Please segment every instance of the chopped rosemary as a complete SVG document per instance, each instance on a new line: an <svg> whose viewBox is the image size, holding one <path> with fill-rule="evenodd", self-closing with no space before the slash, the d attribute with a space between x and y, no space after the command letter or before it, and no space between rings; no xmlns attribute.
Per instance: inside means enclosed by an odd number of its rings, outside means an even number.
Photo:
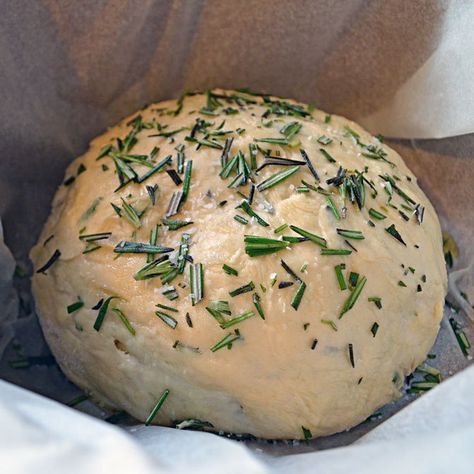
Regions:
<svg viewBox="0 0 474 474"><path fill-rule="evenodd" d="M173 329L175 329L176 328L178 323L176 319L170 315L164 312L160 311L156 311L155 314L166 324Z"/></svg>
<svg viewBox="0 0 474 474"><path fill-rule="evenodd" d="M182 192L183 192L181 203L186 201L187 198L189 193L191 178L193 162L192 160L188 160L186 163L184 179Z"/></svg>
<svg viewBox="0 0 474 474"><path fill-rule="evenodd" d="M250 235L245 235L244 239L245 245L245 252L251 257L261 256L274 253L287 248L289 244L285 241Z"/></svg>
<svg viewBox="0 0 474 474"><path fill-rule="evenodd" d="M140 215L134 207L129 204L122 198L121 197L122 203L123 215L129 222L133 227L137 228L137 229L141 227L141 224Z"/></svg>
<svg viewBox="0 0 474 474"><path fill-rule="evenodd" d="M238 271L235 269L226 264L223 264L222 269L223 267L224 272L228 274L229 275L238 276Z"/></svg>
<svg viewBox="0 0 474 474"><path fill-rule="evenodd" d="M399 280L398 282L398 286L403 287L407 287L407 286L403 281Z"/></svg>
<svg viewBox="0 0 474 474"><path fill-rule="evenodd" d="M320 181L319 175L318 174L305 150L301 149L300 148L300 152L302 156L305 161L308 168L315 179L316 181Z"/></svg>
<svg viewBox="0 0 474 474"><path fill-rule="evenodd" d="M182 181L176 170L172 169L168 169L170 170L166 170L166 172L173 182L178 186L183 183L182 182Z"/></svg>
<svg viewBox="0 0 474 474"><path fill-rule="evenodd" d="M90 218L96 211L98 206L103 199L103 198L99 196L95 199L94 200L91 204L84 212L79 219L79 222L83 222Z"/></svg>
<svg viewBox="0 0 474 474"><path fill-rule="evenodd" d="M221 150L224 148L219 142L214 139L210 140L206 139L197 139L190 136L186 136L188 137L185 137L185 141L196 143L198 144L196 149L198 149L202 146Z"/></svg>
<svg viewBox="0 0 474 474"><path fill-rule="evenodd" d="M140 177L136 178L137 183L142 183L145 181L157 172L158 172L171 162L172 158L172 155L169 155L161 161L156 165Z"/></svg>
<svg viewBox="0 0 474 474"><path fill-rule="evenodd" d="M344 278L343 271L345 268L345 264L341 263L343 264L336 265L335 268L336 277L340 288L340 290L345 290L347 289L347 285Z"/></svg>
<svg viewBox="0 0 474 474"><path fill-rule="evenodd" d="M316 347L318 343L318 339L314 339L312 342L311 346L311 350L315 350Z"/></svg>
<svg viewBox="0 0 474 474"><path fill-rule="evenodd" d="M173 345L172 347L177 350L183 351L184 352L197 353L201 353L199 347L193 347L185 344L178 340L176 340Z"/></svg>
<svg viewBox="0 0 474 474"><path fill-rule="evenodd" d="M73 313L77 311L84 306L84 303L79 297L78 301L75 302L70 305L67 306L67 313L69 314Z"/></svg>
<svg viewBox="0 0 474 474"><path fill-rule="evenodd" d="M250 164L250 168L253 170L257 169L257 159L256 161L257 155L257 147L255 144L251 143L249 144Z"/></svg>
<svg viewBox="0 0 474 474"><path fill-rule="evenodd" d="M306 284L302 281L300 281L299 285L291 300L290 305L296 310L298 310L300 304L303 296L306 289Z"/></svg>
<svg viewBox="0 0 474 474"><path fill-rule="evenodd" d="M352 309L360 295L366 283L367 279L364 275L363 277L359 278L356 285L345 302L341 311L339 315L339 319L341 319L345 313Z"/></svg>
<svg viewBox="0 0 474 474"><path fill-rule="evenodd" d="M280 133L286 136L287 141L289 141L301 130L302 126L302 124L298 122L294 121L286 124L280 129Z"/></svg>
<svg viewBox="0 0 474 474"><path fill-rule="evenodd" d="M276 173L272 175L257 185L257 190L261 192L274 186L285 180L291 176L299 170L300 166L294 166L284 170Z"/></svg>
<svg viewBox="0 0 474 474"><path fill-rule="evenodd" d="M147 418L145 422L145 426L149 426L152 423L158 412L167 398L170 392L167 388L162 394L156 404Z"/></svg>
<svg viewBox="0 0 474 474"><path fill-rule="evenodd" d="M157 245L160 224L156 224L150 231L149 242L150 245L155 246ZM150 252L147 256L147 263L150 263L154 258L154 254Z"/></svg>
<svg viewBox="0 0 474 474"><path fill-rule="evenodd" d="M333 141L331 138L326 136L327 135L321 135L316 141L322 145L328 145L332 143Z"/></svg>
<svg viewBox="0 0 474 474"><path fill-rule="evenodd" d="M157 306L156 307L170 311L174 312L178 312L178 309L165 305L159 303L155 305Z"/></svg>
<svg viewBox="0 0 474 474"><path fill-rule="evenodd" d="M60 250L56 249L52 255L43 266L41 266L37 271L36 269L36 273L39 273L46 274L46 271L60 258L61 254Z"/></svg>
<svg viewBox="0 0 474 474"><path fill-rule="evenodd" d="M256 293L254 293L252 299L252 300L257 311L260 317L265 320L265 318L262 306L261 305L261 300L260 296Z"/></svg>
<svg viewBox="0 0 474 474"><path fill-rule="evenodd" d="M203 430L207 428L214 428L214 426L210 422L204 421L197 419L187 419L179 422L175 422L175 428L181 430L189 429L192 430Z"/></svg>
<svg viewBox="0 0 474 474"><path fill-rule="evenodd" d="M353 368L355 368L355 364L354 355L353 346L350 342L348 345L348 346L349 357L350 363Z"/></svg>
<svg viewBox="0 0 474 474"><path fill-rule="evenodd" d="M162 288L162 295L164 296L171 301L172 301L176 300L179 296L174 286L167 286Z"/></svg>
<svg viewBox="0 0 474 474"><path fill-rule="evenodd" d="M350 230L338 228L336 230L337 234L348 239L361 240L365 239L361 231L354 230Z"/></svg>
<svg viewBox="0 0 474 474"><path fill-rule="evenodd" d="M166 247L144 243L135 242L127 241L120 241L114 249L114 253L121 253L144 254L142 253L151 254L155 254L168 253L174 250L172 248Z"/></svg>
<svg viewBox="0 0 474 474"><path fill-rule="evenodd" d="M129 332L131 334L134 336L136 335L136 332L124 312L122 311L118 308L112 308L112 311L116 313L119 317L119 318L125 327Z"/></svg>
<svg viewBox="0 0 474 474"><path fill-rule="evenodd" d="M330 208L336 219L336 220L340 220L341 219L341 215L339 210L332 196L328 195L330 196L327 196L326 201L329 208Z"/></svg>
<svg viewBox="0 0 474 474"><path fill-rule="evenodd" d="M224 179L228 178L228 177L232 171L236 166L239 160L239 155L237 154L229 161L224 165L220 173L220 177Z"/></svg>
<svg viewBox="0 0 474 474"><path fill-rule="evenodd" d="M204 268L202 263L198 263L190 265L190 278L191 294L191 298L192 306L194 306L200 301L204 298Z"/></svg>
<svg viewBox="0 0 474 474"><path fill-rule="evenodd" d="M320 321L324 324L329 326L332 329L337 332L338 330L336 323L332 320L321 319Z"/></svg>
<svg viewBox="0 0 474 474"><path fill-rule="evenodd" d="M220 349L224 347L231 348L234 341L241 339L241 337L239 333L235 332L234 333L230 333L225 336L213 346L209 349L213 352L215 352Z"/></svg>
<svg viewBox="0 0 474 474"><path fill-rule="evenodd" d="M376 306L378 309L382 309L382 301L381 297L373 296L374 297L369 297L368 300L369 302L373 302Z"/></svg>
<svg viewBox="0 0 474 474"><path fill-rule="evenodd" d="M290 145L290 141L286 138L280 138L268 137L270 138L266 138L254 139L255 142L272 144L284 146L286 145Z"/></svg>
<svg viewBox="0 0 474 474"><path fill-rule="evenodd" d="M254 316L256 314L252 311L250 310L245 312L240 315L233 318L225 321L221 324L220 325L222 329L226 329L241 322Z"/></svg>
<svg viewBox="0 0 474 474"><path fill-rule="evenodd" d="M191 317L189 313L186 313L185 320L186 318L187 325L191 328L193 328L193 323Z"/></svg>
<svg viewBox="0 0 474 474"><path fill-rule="evenodd" d="M285 223L281 225L274 230L274 233L277 234L281 232L287 228L288 228L288 224Z"/></svg>
<svg viewBox="0 0 474 474"><path fill-rule="evenodd" d="M233 290L229 291L229 296L233 297L252 291L255 289L255 285L251 280L249 283Z"/></svg>
<svg viewBox="0 0 474 474"><path fill-rule="evenodd" d="M369 215L375 219L380 220L382 220L386 218L387 216L376 210L372 208L370 208L369 211Z"/></svg>
<svg viewBox="0 0 474 474"><path fill-rule="evenodd" d="M237 209L241 209L250 216L256 219L259 225L263 226L264 227L268 227L269 225L265 220L255 213L246 200L243 200L239 206L237 206Z"/></svg>
<svg viewBox="0 0 474 474"><path fill-rule="evenodd" d="M321 148L319 150L322 155L326 158L328 162L332 163L336 163L336 161L325 149Z"/></svg>
<svg viewBox="0 0 474 474"><path fill-rule="evenodd" d="M352 250L346 249L334 249L322 248L320 254L321 252L321 255L331 256L336 255L350 255L352 252Z"/></svg>
<svg viewBox="0 0 474 474"><path fill-rule="evenodd" d="M165 219L161 219L161 221L164 225L168 227L169 230L176 230L189 225L193 224L193 221L187 220L179 220Z"/></svg>
<svg viewBox="0 0 474 474"><path fill-rule="evenodd" d="M134 274L134 279L138 281L153 278L160 275L164 275L174 269L174 267L170 260L168 255L165 255L147 264Z"/></svg>
<svg viewBox="0 0 474 474"><path fill-rule="evenodd" d="M310 240L314 243L322 247L326 247L327 245L326 239L317 235L300 228L293 225L290 225L290 229L294 231L296 233Z"/></svg>
<svg viewBox="0 0 474 474"><path fill-rule="evenodd" d="M91 242L108 239L112 234L111 232L104 232L100 233L88 234L83 234L78 237L82 241Z"/></svg>
<svg viewBox="0 0 474 474"><path fill-rule="evenodd" d="M287 273L298 282L300 282L302 281L300 277L296 274L282 258L280 262L280 263Z"/></svg>
<svg viewBox="0 0 474 474"><path fill-rule="evenodd" d="M99 152L99 154L96 159L96 161L106 156L112 151L113 147L111 144L106 144L108 145L103 146Z"/></svg>
<svg viewBox="0 0 474 474"><path fill-rule="evenodd" d="M304 440L308 443L312 438L312 434L310 430L309 429L304 427L305 426L301 426L303 433Z"/></svg>
<svg viewBox="0 0 474 474"><path fill-rule="evenodd" d="M450 324L460 348L463 354L467 357L469 356L469 350L471 345L467 337L465 332L462 330L462 326L453 318L449 318L449 324Z"/></svg>
<svg viewBox="0 0 474 474"><path fill-rule="evenodd" d="M172 195L165 215L167 219L168 218L172 216L177 214L183 198L183 191L175 191Z"/></svg>
<svg viewBox="0 0 474 474"><path fill-rule="evenodd" d="M117 299L120 297L115 296L111 296L106 299L101 305L99 309L99 312L95 322L94 323L93 328L97 331L99 331L104 321L110 303L113 299Z"/></svg>
<svg viewBox="0 0 474 474"><path fill-rule="evenodd" d="M375 337L379 328L379 326L377 322L374 322L370 329L373 336L374 337Z"/></svg>

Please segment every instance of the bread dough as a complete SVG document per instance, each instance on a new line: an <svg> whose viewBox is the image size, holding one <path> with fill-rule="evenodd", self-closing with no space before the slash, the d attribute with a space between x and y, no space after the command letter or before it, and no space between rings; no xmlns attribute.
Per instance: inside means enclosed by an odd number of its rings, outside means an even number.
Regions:
<svg viewBox="0 0 474 474"><path fill-rule="evenodd" d="M151 422L169 426L191 418L211 423L216 431L246 433L265 438L297 438L326 435L346 429L366 419L375 409L398 397L404 380L425 358L434 341L442 315L446 279L437 214L398 154L353 122L292 101L234 91L216 90L148 106L92 141L89 150L71 164L53 202L52 212L30 257L38 271L58 249L61 255L44 271L33 275L33 291L44 334L65 375L104 406L124 410L144 422L164 393L164 402ZM137 280L133 276L147 264L147 254L113 252L120 242L149 243L150 233L159 224L157 243L174 251L153 256L171 269L183 260L177 258L183 234L189 234L189 256L184 260L185 270L163 287L160 276ZM274 233L284 223L311 233L312 239L289 243L287 248L265 255L247 255L244 235L275 239L303 237L288 227ZM173 193L183 190L184 173L165 172L178 169L184 153L184 169L192 159L192 171L188 195L176 215L166 216ZM190 287L190 268L202 263L204 297ZM171 162L142 182L141 177L170 154ZM220 177L224 165L240 152L242 156L226 178ZM294 174L269 187L267 179L285 170ZM167 219L193 222L174 231L162 223ZM250 211L238 206L249 196L252 180L256 185ZM255 289L233 296L228 293L252 282ZM349 255L326 255L327 249L352 251ZM95 309L100 300L113 296L107 308ZM302 293L301 280L307 285L296 310L295 293ZM255 151L259 171L252 170L251 149ZM235 341L211 351L226 336ZM340 264L342 278L340 287L334 268ZM224 263L237 271L238 275L225 273ZM305 163L307 154L319 181ZM87 236L106 232L101 241ZM253 302L258 297L264 320ZM228 321L245 314L241 321L230 325ZM291 274L280 264L282 259L296 275ZM118 190L120 180L134 179ZM206 308L218 308L213 317ZM275 144L258 140L276 138ZM126 328L124 314L133 329ZM193 306L191 290L198 301Z"/></svg>

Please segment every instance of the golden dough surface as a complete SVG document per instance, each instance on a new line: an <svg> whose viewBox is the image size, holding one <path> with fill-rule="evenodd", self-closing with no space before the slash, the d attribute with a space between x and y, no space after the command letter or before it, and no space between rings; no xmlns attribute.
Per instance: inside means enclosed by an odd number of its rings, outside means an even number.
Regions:
<svg viewBox="0 0 474 474"><path fill-rule="evenodd" d="M37 271L49 261L48 269L34 274L33 287L37 310L46 339L65 374L104 406L124 410L140 420L146 420L162 395L165 400L151 422L171 426L187 418L210 422L216 431L247 433L266 438L299 438L332 434L356 425L384 404L398 397L405 376L424 360L436 337L442 315L446 278L439 223L435 211L399 155L355 123L289 100L234 91L215 90L153 105L133 115L93 140L88 151L71 163L53 202L52 212L31 255Z"/></svg>

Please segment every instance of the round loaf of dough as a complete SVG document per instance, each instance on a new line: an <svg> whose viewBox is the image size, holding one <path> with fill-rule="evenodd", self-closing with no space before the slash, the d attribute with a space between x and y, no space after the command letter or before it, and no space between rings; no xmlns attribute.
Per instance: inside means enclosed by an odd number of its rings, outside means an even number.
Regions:
<svg viewBox="0 0 474 474"><path fill-rule="evenodd" d="M35 266L34 295L44 334L65 375L104 406L124 410L139 420L169 426L197 426L266 438L299 438L326 435L344 430L366 419L375 409L398 397L405 377L424 360L436 336L442 314L446 280L439 223L435 211L398 154L354 123L293 101L239 91L214 90L148 106L95 139L87 152L68 167L65 181L56 194L50 216L31 255Z"/></svg>

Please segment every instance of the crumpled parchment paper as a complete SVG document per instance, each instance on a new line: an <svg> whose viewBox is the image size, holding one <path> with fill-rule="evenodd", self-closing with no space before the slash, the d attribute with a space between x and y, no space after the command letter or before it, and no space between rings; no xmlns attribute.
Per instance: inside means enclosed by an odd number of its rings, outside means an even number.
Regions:
<svg viewBox="0 0 474 474"><path fill-rule="evenodd" d="M454 270L466 267L473 259L474 200L471 187L474 180L474 88L472 77L474 70L474 4L466 0L447 1L297 0L288 3L281 0L98 0L38 0L34 2L18 1L3 6L0 22L0 213L5 231L5 240L19 266L12 284L14 262L0 238L0 356L0 378L66 404L81 393L63 377L45 345L34 311L29 290L27 255L49 211L53 193L62 180L66 164L86 149L88 141L108 126L147 103L177 96L184 89L204 89L212 86L247 87L314 103L320 108L355 119L374 132L405 139L389 141L405 159L438 211L443 227L451 233L461 249ZM0 381L0 460L5 472L102 472L106 471L154 473L197 472L259 473L276 472L399 472L411 466L418 472L462 472L473 463L474 420L473 414L474 369L468 368L401 410L417 397L410 395L384 408L375 418L347 432L306 443L253 441L238 442L206 433L180 431L167 428L134 426L133 421L122 420L122 430ZM428 362L439 369L445 379L469 366L471 360L462 354L448 319L455 318L474 342L474 325L448 307L433 351L438 357ZM104 420L108 415L85 400L75 407Z"/></svg>

